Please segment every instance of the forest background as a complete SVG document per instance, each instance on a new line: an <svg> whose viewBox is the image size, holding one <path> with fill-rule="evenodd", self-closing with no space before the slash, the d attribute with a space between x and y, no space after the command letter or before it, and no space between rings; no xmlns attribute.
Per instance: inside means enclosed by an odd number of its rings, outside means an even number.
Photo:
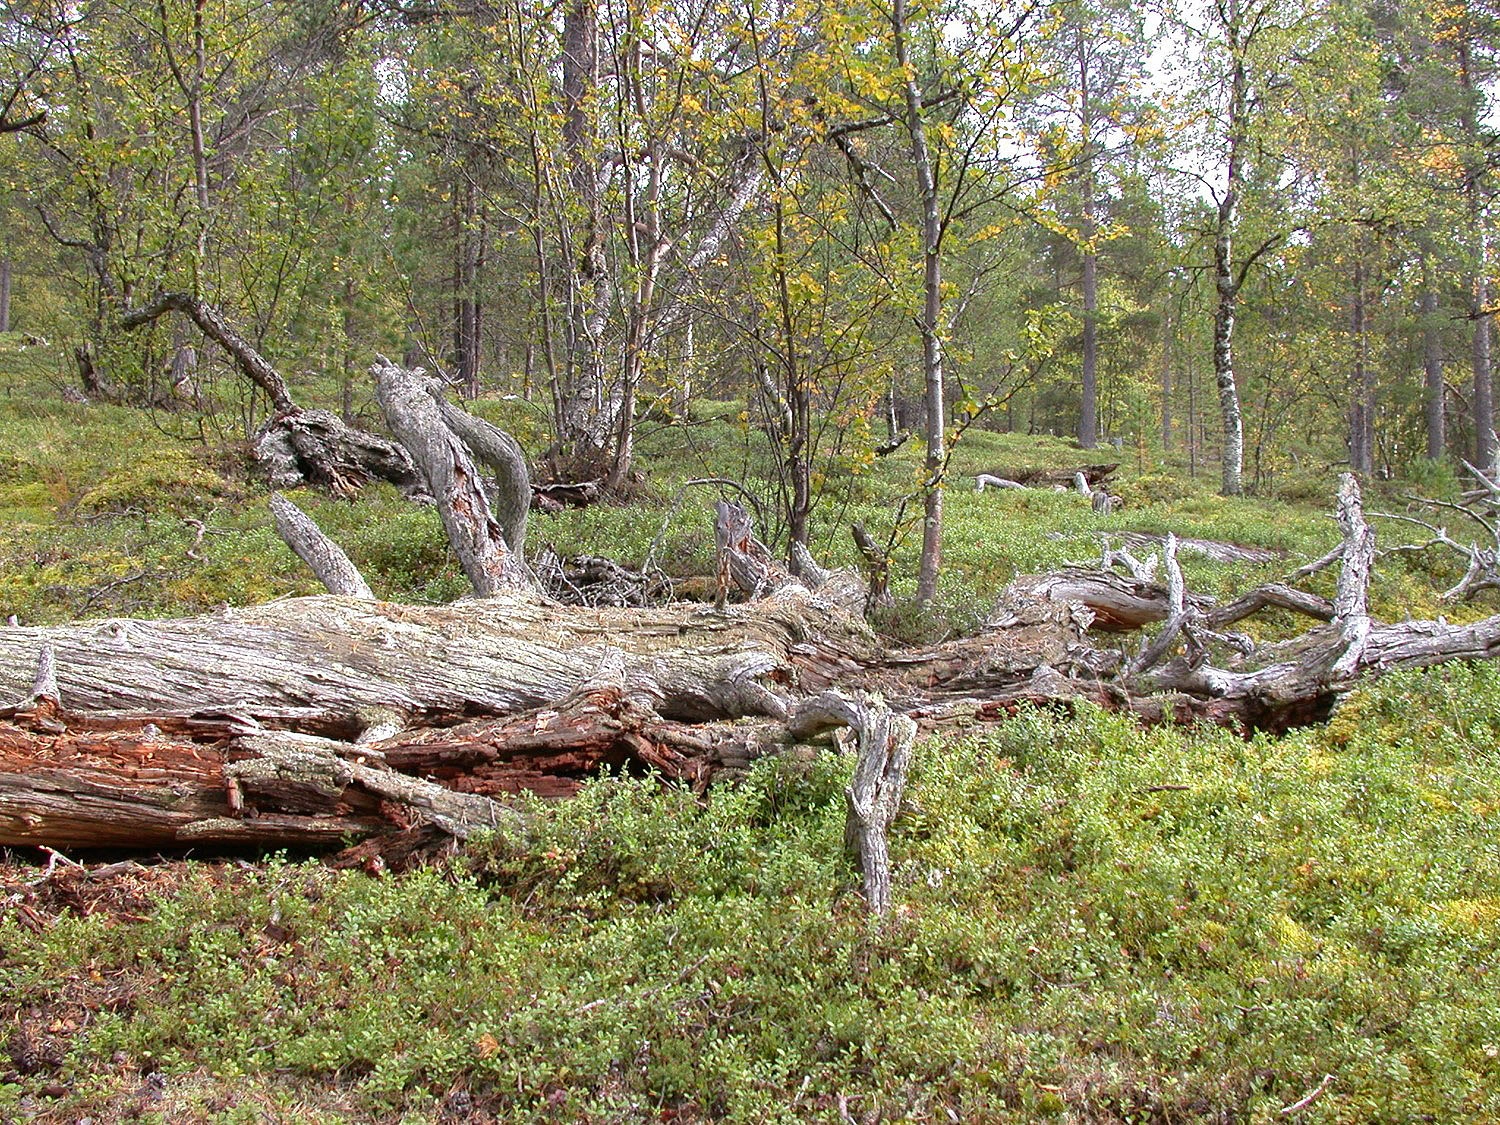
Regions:
<svg viewBox="0 0 1500 1125"><path fill-rule="evenodd" d="M1291 486L1300 470L1345 460L1360 473L1401 474L1462 453L1484 467L1494 458L1490 349L1494 141L1490 108L1496 22L1482 5L1320 4L1245 0L1203 5L744 3L6 4L4 15L6 170L0 186L0 325L69 343L91 396L201 407L215 433L251 435L272 407L182 323L124 335L120 315L165 291L186 291L215 305L292 380L316 385L352 417L369 407L364 367L382 349L444 371L469 396L513 396L536 407L523 441L621 484L631 474L636 429L688 416L695 400L737 401L779 465L778 532L805 543L817 495L906 429L927 434L926 498L957 433L968 426L1114 443L1140 464L1174 451L1231 493Z"/></svg>

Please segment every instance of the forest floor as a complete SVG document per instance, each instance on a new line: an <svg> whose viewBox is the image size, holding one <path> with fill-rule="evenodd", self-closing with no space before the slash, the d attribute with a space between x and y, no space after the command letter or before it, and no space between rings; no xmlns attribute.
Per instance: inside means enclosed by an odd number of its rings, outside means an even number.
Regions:
<svg viewBox="0 0 1500 1125"><path fill-rule="evenodd" d="M865 917L842 841L847 758L771 759L704 799L649 779L599 778L567 803L531 802L525 839L496 836L411 874L376 876L297 856L69 856L0 852L0 1121L1322 1121L1497 1120L1500 1104L1500 668L1459 665L1390 677L1347 697L1329 724L1274 738L1197 727L1149 729L1093 709L1025 713L1007 723L922 743L892 840L898 909L881 923ZM61 400L62 360L0 339L0 612L32 625L100 615L166 615L316 590L275 534L259 487L249 483L232 407L217 422ZM1098 557L1100 534L1173 532L1274 549L1276 561L1259 565L1184 561L1192 589L1220 596L1282 574L1339 541L1329 513L1336 469L1280 477L1270 496L1225 502L1212 494L1213 471L1127 448L1096 459L1121 461L1122 511L1101 517L1073 494L970 492L975 472L1096 460L1060 439L970 431L955 458L942 605L922 616L907 607L917 537L897 549L897 605L878 624L912 641L973 629L1011 576ZM733 405L705 405L690 422L643 429L647 500L535 518L531 542L691 576L711 569L710 489L679 487L688 478L726 475L760 488L773 467ZM385 598L443 602L465 589L432 511L371 488L353 504L297 495ZM881 539L916 475L915 450L870 465L851 452L827 467L813 547L824 562L854 565L846 527L859 518ZM1382 558L1371 595L1386 619L1493 612L1439 606L1436 593L1458 576L1446 559L1405 555ZM1453 484L1429 470L1425 480L1373 488L1371 508ZM531 445L537 417L519 403L479 404Z"/></svg>

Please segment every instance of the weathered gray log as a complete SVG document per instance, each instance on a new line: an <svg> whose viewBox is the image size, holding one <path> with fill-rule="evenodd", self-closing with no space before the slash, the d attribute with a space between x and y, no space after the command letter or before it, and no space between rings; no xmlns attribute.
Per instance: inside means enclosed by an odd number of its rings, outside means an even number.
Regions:
<svg viewBox="0 0 1500 1125"><path fill-rule="evenodd" d="M535 589L535 584L522 557L512 550L492 512L477 469L464 443L445 423L442 413L422 378L382 357L372 367L379 402L389 427L417 464L434 499L449 540L477 596L486 597L509 591Z"/></svg>
<svg viewBox="0 0 1500 1125"><path fill-rule="evenodd" d="M818 564L806 546L801 542L793 540L790 545L790 552L793 573L811 589L816 590L829 580L830 572Z"/></svg>
<svg viewBox="0 0 1500 1125"><path fill-rule="evenodd" d="M1124 576L1100 569L1070 566L1048 574L1018 577L1002 593L992 620L1004 619L1023 603L1041 601L1077 604L1086 607L1093 615L1095 628L1106 631L1129 631L1166 619L1171 611L1166 589L1158 584ZM1188 595L1193 604L1203 608L1210 604L1207 599Z"/></svg>
<svg viewBox="0 0 1500 1125"><path fill-rule="evenodd" d="M1160 555L1153 554L1145 560L1137 559L1130 551L1127 544L1117 549L1111 547L1110 536L1101 536L1101 555L1100 568L1105 571L1110 571L1116 566L1122 566L1133 579L1148 583L1154 581L1157 568L1160 562Z"/></svg>
<svg viewBox="0 0 1500 1125"><path fill-rule="evenodd" d="M1268 583L1255 588L1226 605L1212 609L1206 615L1206 622L1211 629L1221 629L1268 608L1280 608L1325 621L1333 620L1335 612L1332 602L1321 596L1280 583Z"/></svg>
<svg viewBox="0 0 1500 1125"><path fill-rule="evenodd" d="M1021 704L1087 700L1153 717L1200 718L1275 729L1320 717L1333 695L1354 681L1329 678L1334 660L1346 650L1337 625L1310 634L1301 655L1261 670L1231 671L1180 660L1143 674L1132 695L1109 684L1112 654L1090 647L1070 603L1032 602L1019 619L994 633L915 651L882 653L853 617L795 586L763 602L714 612L568 611L523 600L494 599L447 607L402 607L334 598L299 599L254 610L177 622L106 622L55 630L0 629L0 685L12 699L26 694L43 645L52 644L63 707L47 718L4 709L31 730L0 722L0 842L156 847L174 841L321 846L390 829L375 792L353 787L325 812L296 811L294 794L251 799L262 815L237 824L213 744L277 725L335 736L355 763L362 754L448 785L472 775L497 794L523 787L561 794L556 771L576 780L592 769L633 760L699 783L695 754L747 761L770 743L799 693L816 693L833 685L877 691L926 723L960 718L1003 719ZM1500 653L1499 617L1464 627L1425 622L1371 627L1353 675ZM618 663L617 685L566 708L610 660ZM706 727L696 724L737 714L766 716L760 725L741 722ZM496 719L446 727L453 718L492 714ZM361 731L379 729L382 741L354 744ZM1152 690L1178 693L1157 704L1138 693ZM393 713L410 729L391 736Z"/></svg>
<svg viewBox="0 0 1500 1125"><path fill-rule="evenodd" d="M788 586L805 586L785 567L773 558L768 548L755 538L753 524L747 511L738 504L721 499L716 501L715 514L716 580L716 605L722 608L730 588L735 588L752 600Z"/></svg>
<svg viewBox="0 0 1500 1125"><path fill-rule="evenodd" d="M845 840L860 858L867 909L874 915L884 915L892 905L891 870L888 841L889 829L898 812L912 758L917 726L910 717L892 711L878 696L829 691L801 703L789 719L788 730L794 738L806 738L836 726L846 726L857 732L858 746L853 776L845 794L849 806Z"/></svg>
<svg viewBox="0 0 1500 1125"><path fill-rule="evenodd" d="M55 651L51 645L43 645L39 653L31 694L22 706L28 710L47 705L60 706L61 698L57 677Z"/></svg>
<svg viewBox="0 0 1500 1125"><path fill-rule="evenodd" d="M624 651L631 686L666 716L695 720L777 712L776 685L796 682L816 691L850 668L875 659L879 649L862 621L795 584L760 602L715 613L688 603L655 610L579 610L515 596L466 601L447 606L407 606L328 596L301 598L176 620L104 620L57 628L0 628L0 701L25 698L43 646L53 645L62 699L74 712L236 718L265 725L352 738L376 715L399 713L413 722L509 714L554 702L571 692L607 646Z"/></svg>
<svg viewBox="0 0 1500 1125"><path fill-rule="evenodd" d="M1375 626L1368 613L1368 584L1375 554L1374 534L1365 521L1357 478L1346 472L1340 479L1337 519L1343 533L1342 562L1330 624L1306 635L1294 657L1244 672L1221 669L1187 658L1137 678L1145 690L1174 690L1241 706L1252 721L1262 716L1325 703L1363 674L1403 665L1421 665L1494 653L1500 646L1500 616L1468 627L1454 627L1442 622L1408 622L1393 626Z"/></svg>
<svg viewBox="0 0 1500 1125"><path fill-rule="evenodd" d="M279 493L272 493L269 504L278 534L308 567L331 594L373 600L373 593L358 569L339 546L331 539L294 503Z"/></svg>
<svg viewBox="0 0 1500 1125"><path fill-rule="evenodd" d="M455 838L466 839L475 831L520 824L519 814L485 796L455 792L440 785L358 760L371 752L372 747L341 746L287 731L244 734L235 740L235 747L254 756L227 765L223 771L243 799L271 800L284 807L293 792L308 795L312 811L326 810L348 801L351 786L383 801L395 802Z"/></svg>
<svg viewBox="0 0 1500 1125"><path fill-rule="evenodd" d="M1015 481L986 473L981 473L976 476L976 484L975 491L984 492L987 487L1005 490L1026 490L1027 486L1021 484Z"/></svg>
<svg viewBox="0 0 1500 1125"><path fill-rule="evenodd" d="M1168 580L1168 615L1166 625L1131 664L1130 674L1136 676L1161 662L1171 649L1186 626L1190 609L1187 601L1185 580L1177 561L1177 542L1175 536L1169 534L1164 545L1163 558Z"/></svg>
<svg viewBox="0 0 1500 1125"><path fill-rule="evenodd" d="M249 820L231 808L220 755L209 749L165 737L151 727L138 725L128 732L35 733L0 723L0 844L79 848L125 848L147 850L186 845L225 845L247 843L270 850L280 847L334 847L390 828L374 800L333 802L317 816L266 810Z"/></svg>
<svg viewBox="0 0 1500 1125"><path fill-rule="evenodd" d="M1278 556L1277 552L1264 548L1242 546L1237 544L1186 537L1177 537L1177 550L1179 555L1197 555L1218 563L1248 563L1257 564L1273 562ZM1122 537L1125 547L1159 547L1165 542L1165 536L1139 532L1126 532Z"/></svg>
<svg viewBox="0 0 1500 1125"><path fill-rule="evenodd" d="M797 564L797 577L823 600L844 607L853 613L863 613L869 594L867 583L856 573L846 568L829 569L818 564L805 546L795 541L791 545L792 560Z"/></svg>
<svg viewBox="0 0 1500 1125"><path fill-rule="evenodd" d="M126 842L110 825L132 824L149 839L286 842L379 832L391 825L390 805L414 822L462 829L487 807L460 803L461 814L385 775L384 766L480 796L539 786L561 793L587 770L636 762L699 785L705 761L748 761L760 747L814 728L816 715L851 714L888 752L878 774L889 778L906 715L928 724L963 718L1002 719L1024 704L1085 700L1134 711L1149 720L1198 718L1276 730L1317 719L1361 677L1392 669L1500 654L1500 616L1462 627L1438 621L1383 625L1370 621L1363 595L1374 545L1361 516L1357 487L1339 493L1346 552L1332 621L1297 640L1295 649L1267 648L1222 669L1207 662L1208 645L1234 641L1205 631L1207 602L1192 597L1169 564L1169 589L1084 569L1017 581L985 634L920 649L888 652L845 605L792 580L758 601L714 611L679 605L650 610L572 610L525 597L498 597L443 607L409 607L338 597L300 599L178 621L102 621L62 628L0 628L0 698L17 701L0 712L0 829L16 834L0 841L46 843L48 830L82 832L80 817L108 822L100 842ZM1102 613L1147 620L1177 619L1186 654L1122 669L1118 650L1095 646L1087 631ZM324 736L340 744L293 742L382 775L374 780L331 764L309 785L267 766L224 772L224 751L265 758L267 730ZM861 714L817 696L834 688L890 699L891 724L880 734L870 698ZM886 807L879 786L854 802L873 830ZM51 651L55 685L35 674Z"/></svg>
<svg viewBox="0 0 1500 1125"><path fill-rule="evenodd" d="M285 380L277 368L232 326L219 309L189 293L164 293L146 305L126 312L119 323L127 332L152 322L171 311L188 316L207 337L224 349L247 378L266 393L276 411L253 441L254 453L272 488L282 489L311 484L348 497L371 479L389 480L409 496L420 491L421 479L404 450L390 441L350 426L327 410L303 410L295 403Z"/></svg>
<svg viewBox="0 0 1500 1125"><path fill-rule="evenodd" d="M785 732L778 722L691 724L664 719L627 687L628 668L620 655L606 650L603 662L573 693L551 706L502 719L474 721L447 727L390 731L377 742L349 742L289 732L255 729L198 742L178 723L170 734L142 720L68 716L82 725L41 729L32 713L0 726L0 844L82 848L115 847L151 848L210 845L327 847L429 826L447 838L464 838L476 830L521 823L516 813L493 798L528 790L547 796L570 796L589 774L608 768L646 767L701 788L720 770L740 768L781 745Z"/></svg>

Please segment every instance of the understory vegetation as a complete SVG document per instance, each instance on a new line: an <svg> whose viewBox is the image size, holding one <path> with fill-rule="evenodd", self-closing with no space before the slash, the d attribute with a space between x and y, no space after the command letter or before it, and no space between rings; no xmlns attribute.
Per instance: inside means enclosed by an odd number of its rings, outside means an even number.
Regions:
<svg viewBox="0 0 1500 1125"><path fill-rule="evenodd" d="M93 878L63 862L45 870L19 853L0 866L0 1120L105 1121L1269 1121L1314 1094L1294 1117L1311 1122L1488 1120L1500 1113L1500 671L1457 665L1389 678L1347 697L1329 724L1276 739L1196 726L1152 729L1093 710L1041 712L924 741L892 840L898 910L881 922L866 918L843 840L848 759L834 753L761 762L744 782L699 797L651 779L599 778L569 803L528 806L525 836L492 837L438 865L398 877L332 870L315 859L170 858ZM98 615L183 613L315 590L274 532L238 445L174 430L175 416L63 402L12 356L0 417L5 452L0 477L0 611L32 624ZM969 431L954 456L941 604L919 615L906 582L882 627L911 640L977 628L996 590L1015 574L1098 557L1100 534L1173 532L1276 549L1264 567L1183 560L1193 590L1223 595L1322 555L1339 537L1327 514L1333 469L1282 501L1218 498L1176 464L1122 456L1122 510L1101 516L1073 493L968 491L969 473L1006 466L1079 463L1068 443ZM532 541L689 575L710 569L712 489L681 484L700 475L761 481L753 439L733 410L705 404L689 422L643 434L646 500L535 518ZM446 601L463 588L433 512L374 487L352 503L298 495L387 598ZM814 523L815 552L833 564L856 562L844 529L858 518L883 538L918 470L902 451L829 488ZM1457 576L1447 559L1405 553L1382 558L1372 596L1381 616L1485 613L1439 606L1434 591ZM1371 505L1399 507L1406 483L1375 487ZM913 574L916 543L898 549L895 574ZM503 413L523 406L483 401L477 407L525 432Z"/></svg>
<svg viewBox="0 0 1500 1125"><path fill-rule="evenodd" d="M923 745L893 841L900 909L883 923L865 918L842 847L847 759L763 761L742 786L714 790L707 802L650 780L600 779L569 803L528 809L534 826L525 839L493 838L440 867L383 879L285 859L262 866L220 862L145 869L128 904L89 903L68 871L36 889L37 909L0 920L0 1008L11 1031L9 1066L32 1065L0 1087L0 1117L153 1121L680 1120L1091 1121L1272 1120L1332 1076L1300 1119L1327 1122L1488 1120L1500 1112L1500 783L1496 769L1500 679L1491 665L1394 677L1348 698L1330 725L1271 740L1208 729L1145 730L1118 716L1027 713L1004 725ZM5 868L8 894L28 872Z"/></svg>

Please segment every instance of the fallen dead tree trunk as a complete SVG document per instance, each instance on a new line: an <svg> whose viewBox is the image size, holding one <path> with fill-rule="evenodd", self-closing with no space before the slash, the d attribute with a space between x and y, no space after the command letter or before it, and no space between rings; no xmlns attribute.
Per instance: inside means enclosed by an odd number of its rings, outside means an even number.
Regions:
<svg viewBox="0 0 1500 1125"><path fill-rule="evenodd" d="M759 602L718 611L699 605L675 605L656 610L583 609L545 604L528 596L507 596L422 607L327 596L286 600L194 618L170 620L109 620L65 627L0 629L0 695L25 696L42 650L54 650L61 703L73 713L257 724L349 739L396 714L407 726L443 724L474 716L509 714L555 702L570 693L610 652L620 652L632 687L665 714L704 719L778 713L773 687L781 683L825 687L852 668L877 659L879 648L862 621L798 588Z"/></svg>
<svg viewBox="0 0 1500 1125"><path fill-rule="evenodd" d="M1266 548L1250 547L1226 542L1185 537L1177 537L1177 547L1179 554L1198 555L1216 563L1239 563L1262 564L1276 561L1278 553ZM1125 532L1122 537L1125 548L1159 548L1164 545L1167 536L1136 532Z"/></svg>
<svg viewBox="0 0 1500 1125"><path fill-rule="evenodd" d="M1119 468L1119 463L1081 465L1064 468L1045 468L1027 467L1007 469L996 469L979 475L995 481L1005 482L999 487L1010 487L1073 490L1080 475L1091 491L1104 485Z"/></svg>
<svg viewBox="0 0 1500 1125"><path fill-rule="evenodd" d="M1016 581L982 634L919 649L889 649L864 625L858 579L800 558L801 581L764 555L738 512L723 514L724 577L753 600L634 609L562 607L523 590L441 606L404 606L351 597L303 598L181 620L87 622L61 628L0 628L0 698L17 701L0 709L0 843L157 848L173 843L326 846L358 839L452 837L506 818L502 797L523 789L560 797L597 771L652 772L698 787L825 728L836 711L885 757L875 777L897 769L907 718L928 729L955 721L1002 721L1023 705L1071 707L1082 701L1130 711L1149 721L1200 719L1271 731L1315 720L1359 680L1397 668L1500 654L1500 616L1466 626L1372 622L1363 599L1373 548L1352 477L1339 492L1344 544L1338 595L1330 604L1284 586L1267 586L1221 609L1187 591L1170 541L1166 586L1086 567ZM1225 625L1266 606L1288 607L1328 620L1282 647L1221 633ZM892 789L874 788L854 802L863 857L877 859ZM1166 629L1131 658L1100 634L1164 621ZM834 690L868 706L840 708L809 703ZM879 902L878 863L869 892Z"/></svg>

